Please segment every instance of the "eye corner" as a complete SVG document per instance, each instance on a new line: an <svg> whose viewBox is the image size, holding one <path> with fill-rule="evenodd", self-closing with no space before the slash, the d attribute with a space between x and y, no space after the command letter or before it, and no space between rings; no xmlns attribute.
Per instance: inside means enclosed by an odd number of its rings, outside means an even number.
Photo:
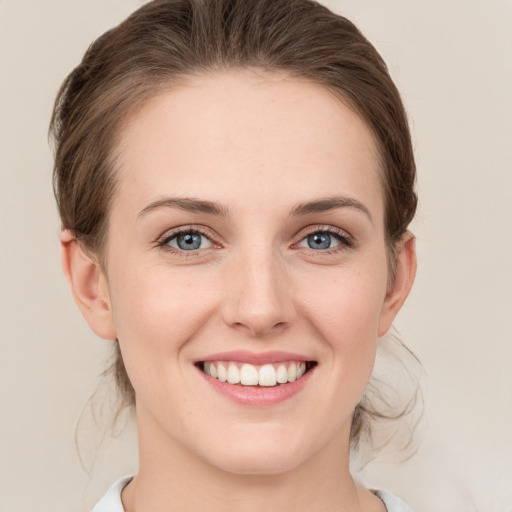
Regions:
<svg viewBox="0 0 512 512"><path fill-rule="evenodd" d="M297 235L301 238L291 246L293 248L310 250L311 254L320 255L327 255L343 251L354 248L356 244L354 237L349 233L346 230L332 226L319 225L310 226ZM316 246L312 246L312 237L317 237Z"/></svg>
<svg viewBox="0 0 512 512"><path fill-rule="evenodd" d="M157 248L181 257L185 257L196 256L209 249L218 249L222 248L222 244L217 241L217 238L210 228L200 227L193 225L186 225L167 230L152 244Z"/></svg>

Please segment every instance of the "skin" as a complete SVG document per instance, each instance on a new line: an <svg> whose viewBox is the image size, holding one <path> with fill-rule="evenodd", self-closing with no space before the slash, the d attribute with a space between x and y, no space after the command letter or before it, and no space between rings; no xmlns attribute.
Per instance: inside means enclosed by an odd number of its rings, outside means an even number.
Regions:
<svg viewBox="0 0 512 512"><path fill-rule="evenodd" d="M412 286L415 270L414 239L407 233L398 246L396 273L389 286L387 251L384 234L384 203L376 148L368 128L354 112L321 86L277 75L247 71L233 71L190 79L188 83L157 95L132 114L120 131L117 152L118 185L111 209L104 268L81 248L69 232L62 233L63 265L76 300L91 328L102 338L118 340L135 392L140 451L140 472L122 493L126 511L173 510L253 511L260 510L384 511L381 501L352 480L348 469L351 415L370 377L379 338L386 333ZM213 353L243 349L256 354L275 349L303 355L317 363L303 390L284 402L266 408L240 405L212 390L194 363ZM201 249L187 252L176 248L176 240L166 243L178 227L205 231ZM154 205L172 197L214 202L224 214L189 210L170 205ZM329 198L343 198L349 205L297 214L297 206ZM330 250L308 247L308 234L332 229Z"/></svg>

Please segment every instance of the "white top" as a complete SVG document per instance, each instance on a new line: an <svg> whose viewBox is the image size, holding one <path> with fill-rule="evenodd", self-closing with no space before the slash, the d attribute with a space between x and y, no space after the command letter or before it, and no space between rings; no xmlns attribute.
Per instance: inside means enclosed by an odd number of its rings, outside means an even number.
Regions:
<svg viewBox="0 0 512 512"><path fill-rule="evenodd" d="M112 485L103 498L97 503L92 512L124 512L124 510L121 499L121 493L124 487L129 483L133 476L128 476L122 478ZM373 491L384 503L388 512L411 512L411 510L405 502L389 493L385 491L381 491Z"/></svg>

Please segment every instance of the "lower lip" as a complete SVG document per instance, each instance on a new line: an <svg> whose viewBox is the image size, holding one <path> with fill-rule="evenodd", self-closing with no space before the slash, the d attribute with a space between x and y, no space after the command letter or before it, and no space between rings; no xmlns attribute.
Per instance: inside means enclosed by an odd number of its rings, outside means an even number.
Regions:
<svg viewBox="0 0 512 512"><path fill-rule="evenodd" d="M305 387L316 367L313 367L299 379L293 382L272 387L249 386L233 385L226 382L222 382L217 379L207 375L199 369L198 370L206 381L215 391L239 404L260 407L266 407L276 405L290 399L301 391Z"/></svg>

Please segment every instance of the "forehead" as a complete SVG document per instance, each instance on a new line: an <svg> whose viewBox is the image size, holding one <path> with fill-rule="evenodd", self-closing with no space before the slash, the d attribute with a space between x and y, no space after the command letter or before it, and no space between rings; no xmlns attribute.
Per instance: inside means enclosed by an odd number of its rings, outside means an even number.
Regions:
<svg viewBox="0 0 512 512"><path fill-rule="evenodd" d="M283 75L245 70L203 75L191 78L185 83L160 93L149 100L128 117L119 134L116 160L119 185L114 202L132 201L142 208L144 204L165 195L196 197L247 206L247 200L261 197L277 206L292 200L297 202L310 200L313 195L326 197L338 192L369 203L374 210L383 210L377 150L369 129L355 112L322 86Z"/></svg>

